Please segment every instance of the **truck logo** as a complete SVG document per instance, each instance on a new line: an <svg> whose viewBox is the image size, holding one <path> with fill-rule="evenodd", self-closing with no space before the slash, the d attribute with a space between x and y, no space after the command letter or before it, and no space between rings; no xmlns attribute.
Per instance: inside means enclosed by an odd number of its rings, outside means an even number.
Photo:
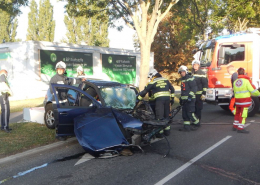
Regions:
<svg viewBox="0 0 260 185"><path fill-rule="evenodd" d="M237 87L241 87L243 83L241 79L238 79L235 84Z"/></svg>
<svg viewBox="0 0 260 185"><path fill-rule="evenodd" d="M55 62L57 59L57 57L55 53L51 53L50 58L52 62Z"/></svg>

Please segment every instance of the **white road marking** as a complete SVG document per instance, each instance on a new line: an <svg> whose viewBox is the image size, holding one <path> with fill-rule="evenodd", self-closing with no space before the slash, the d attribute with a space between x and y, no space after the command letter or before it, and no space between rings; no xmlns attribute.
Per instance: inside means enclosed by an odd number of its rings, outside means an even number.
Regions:
<svg viewBox="0 0 260 185"><path fill-rule="evenodd" d="M192 164L207 154L220 145L226 141L233 136L228 136L224 138L217 143L212 146L194 158L177 169L161 180L154 185L162 185L167 182L174 177L187 168Z"/></svg>
<svg viewBox="0 0 260 185"><path fill-rule="evenodd" d="M79 164L83 163L92 159L96 157L91 156L90 154L86 153L86 155L85 153L79 161L77 161L77 162L74 166L78 165Z"/></svg>
<svg viewBox="0 0 260 185"><path fill-rule="evenodd" d="M255 122L255 120L251 120L250 122Z"/></svg>
<svg viewBox="0 0 260 185"><path fill-rule="evenodd" d="M250 123L248 123L244 125L244 128L252 124Z"/></svg>

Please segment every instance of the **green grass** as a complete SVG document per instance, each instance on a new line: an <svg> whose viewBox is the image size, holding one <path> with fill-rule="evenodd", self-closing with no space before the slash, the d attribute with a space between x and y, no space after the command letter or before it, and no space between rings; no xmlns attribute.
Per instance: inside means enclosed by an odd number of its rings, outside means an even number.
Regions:
<svg viewBox="0 0 260 185"><path fill-rule="evenodd" d="M13 113L11 112L16 112L23 111L23 108L35 107L39 107L43 106L43 104L44 98L42 97L43 98L30 99L24 100L10 101L10 112Z"/></svg>
<svg viewBox="0 0 260 185"><path fill-rule="evenodd" d="M9 127L13 129L11 133L7 133L3 131L0 131L0 158L4 157L31 149L37 147L49 144L54 142L58 140L55 139L55 130L48 129L45 125L43 125L36 123L13 123L9 125L11 126Z"/></svg>

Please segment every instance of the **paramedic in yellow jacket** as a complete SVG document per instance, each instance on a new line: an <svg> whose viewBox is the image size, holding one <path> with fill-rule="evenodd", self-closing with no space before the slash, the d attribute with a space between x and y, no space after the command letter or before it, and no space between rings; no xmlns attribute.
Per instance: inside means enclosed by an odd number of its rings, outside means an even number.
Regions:
<svg viewBox="0 0 260 185"><path fill-rule="evenodd" d="M238 133L248 133L250 132L244 129L245 121L247 117L248 113L248 107L250 107L251 103L251 94L254 96L260 96L260 94L258 90L253 88L253 87L245 74L245 70L244 68L240 68L236 71L238 71L238 79L234 81L233 86L234 93L235 99L235 108L236 106L235 112L235 116L233 126L233 130L236 131L236 129Z"/></svg>

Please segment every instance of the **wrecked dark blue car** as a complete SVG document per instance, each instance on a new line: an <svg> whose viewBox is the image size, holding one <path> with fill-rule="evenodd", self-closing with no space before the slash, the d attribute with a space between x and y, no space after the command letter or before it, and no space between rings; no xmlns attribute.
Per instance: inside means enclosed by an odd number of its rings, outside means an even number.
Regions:
<svg viewBox="0 0 260 185"><path fill-rule="evenodd" d="M136 102L136 98L137 90L133 87L123 84L117 82L88 80L84 82L77 87L73 86L57 84L52 84L54 94L54 98L52 102L52 107L56 128L56 132L58 136L71 136L75 134L81 146L89 153L96 156L108 151L113 151L118 152L126 147L133 146L139 146L143 143L148 143L155 139L155 135L158 133L168 125L168 121L161 121L159 122L154 120L154 114L148 103L142 102Z"/></svg>

